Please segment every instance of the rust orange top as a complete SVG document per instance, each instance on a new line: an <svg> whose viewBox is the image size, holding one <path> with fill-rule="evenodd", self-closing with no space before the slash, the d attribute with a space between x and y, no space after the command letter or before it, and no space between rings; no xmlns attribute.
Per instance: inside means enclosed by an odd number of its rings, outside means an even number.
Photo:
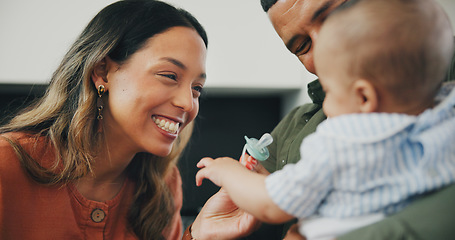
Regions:
<svg viewBox="0 0 455 240"><path fill-rule="evenodd" d="M0 138L0 239L4 240L15 239L34 239L38 240L61 239L138 239L128 228L126 217L127 212L131 203L134 189L134 182L126 180L120 192L111 200L104 202L98 202L87 199L79 193L73 184L64 185L46 186L35 182L29 177L19 161L14 151L10 145L4 138ZM182 232L182 223L180 215L180 210L182 206L182 180L176 166L166 179L168 185L173 195L175 203L175 214L167 232L166 239L180 239ZM54 154L51 147L45 145L42 141L38 141L36 145L33 139L24 134L16 133L8 136L15 138L33 158L39 160L54 159Z"/></svg>

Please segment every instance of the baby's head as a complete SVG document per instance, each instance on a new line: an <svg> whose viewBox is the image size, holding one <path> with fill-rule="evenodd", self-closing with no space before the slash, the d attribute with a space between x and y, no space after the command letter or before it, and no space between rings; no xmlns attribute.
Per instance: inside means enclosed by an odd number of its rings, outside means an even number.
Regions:
<svg viewBox="0 0 455 240"><path fill-rule="evenodd" d="M315 47L315 63L316 71L326 92L326 98L324 102L324 110L329 117L347 113L374 112L398 112L410 114L416 114L433 105L433 99L445 76L453 54L453 35L449 20L447 16L439 5L433 0L350 0L328 17L320 32L318 41Z"/></svg>

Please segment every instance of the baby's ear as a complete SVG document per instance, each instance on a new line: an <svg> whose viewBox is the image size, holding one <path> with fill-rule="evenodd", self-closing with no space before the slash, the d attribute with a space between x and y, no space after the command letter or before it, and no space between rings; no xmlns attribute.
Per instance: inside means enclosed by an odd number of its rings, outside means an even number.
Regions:
<svg viewBox="0 0 455 240"><path fill-rule="evenodd" d="M372 85L370 81L363 79L359 79L354 82L353 88L356 95L358 105L358 109L359 109L361 113L369 113L377 111L378 107L378 95L376 89L373 84Z"/></svg>

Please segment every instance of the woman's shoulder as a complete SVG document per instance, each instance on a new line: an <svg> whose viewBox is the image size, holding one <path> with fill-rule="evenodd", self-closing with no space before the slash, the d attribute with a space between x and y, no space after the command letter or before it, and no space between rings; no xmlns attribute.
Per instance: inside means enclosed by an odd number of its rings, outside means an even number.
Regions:
<svg viewBox="0 0 455 240"><path fill-rule="evenodd" d="M0 182L8 182L13 180L15 181L26 176L25 172L21 165L18 155L18 150L16 145L19 145L25 149L29 149L33 141L31 136L27 136L27 134L21 133L5 133L0 135Z"/></svg>
<svg viewBox="0 0 455 240"><path fill-rule="evenodd" d="M6 132L8 133L4 133L0 134L0 146L2 149L9 146L13 146L10 144L15 143L16 143L24 147L26 147L32 144L35 145L40 142L43 142L44 138L45 137L37 137L36 135L28 133L22 132Z"/></svg>
<svg viewBox="0 0 455 240"><path fill-rule="evenodd" d="M10 132L6 133L0 134L0 154L1 158L0 159L4 160L11 157L12 156L17 156L16 151L17 150L16 145L23 147L24 149L28 147L32 142L36 142L36 140L34 141L31 135L19 132Z"/></svg>
<svg viewBox="0 0 455 240"><path fill-rule="evenodd" d="M8 169L17 167L21 167L20 164L19 155L25 153L30 157L37 161L41 166L46 167L47 165L44 159L48 159L54 157L54 151L46 137L36 135L22 132L9 132L7 133L0 134L0 165L1 171L8 171Z"/></svg>
<svg viewBox="0 0 455 240"><path fill-rule="evenodd" d="M49 151L50 146L52 145L47 137L35 134L22 132L10 132L6 133L0 134L0 152L14 150L19 147L26 151L31 157L42 156L45 152Z"/></svg>
<svg viewBox="0 0 455 240"><path fill-rule="evenodd" d="M11 171L20 167L19 161L16 160L17 156L11 143L12 140L15 139L12 135L12 134L7 133L5 134L1 134L0 137L0 175L3 175Z"/></svg>

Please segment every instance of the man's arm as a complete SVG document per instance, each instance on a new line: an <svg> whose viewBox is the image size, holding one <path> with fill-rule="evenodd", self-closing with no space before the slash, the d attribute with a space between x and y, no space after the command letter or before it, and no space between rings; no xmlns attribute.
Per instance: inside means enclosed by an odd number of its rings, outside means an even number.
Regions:
<svg viewBox="0 0 455 240"><path fill-rule="evenodd" d="M453 203L455 196L455 184L444 189L418 199L402 211L379 222L362 228L346 234L337 238L339 240L355 240L359 239L380 240L396 240L401 239L414 240L412 239L426 240L439 239L437 240L453 239L455 235L455 230L454 226L455 218L455 207Z"/></svg>

